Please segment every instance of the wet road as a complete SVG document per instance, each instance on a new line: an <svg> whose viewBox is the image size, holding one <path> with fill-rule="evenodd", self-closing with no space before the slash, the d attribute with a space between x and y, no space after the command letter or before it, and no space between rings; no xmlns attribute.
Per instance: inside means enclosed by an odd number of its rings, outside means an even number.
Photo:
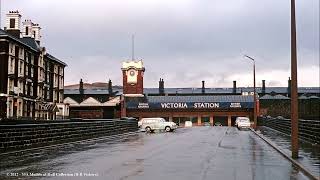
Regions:
<svg viewBox="0 0 320 180"><path fill-rule="evenodd" d="M288 161L271 147L250 131L240 131L232 127L195 127L193 128L182 128L172 133L155 133L149 134L143 133L139 133L88 142L77 143L63 146L64 147L54 147L43 150L34 150L29 152L6 155L0 155L1 160L0 169L1 179L71 179L66 176L82 176L81 179L135 179L139 180L148 179L186 179L195 180L216 179L247 180L254 179L263 180L308 179ZM10 177L6 175L12 175L18 175L15 177Z"/></svg>
<svg viewBox="0 0 320 180"><path fill-rule="evenodd" d="M311 143L304 141L300 140L299 143L299 158L296 160L300 163L311 172L312 172L312 174L316 176L320 176L320 146L318 145L312 145ZM280 149L284 152L289 155L291 155L291 136L285 134L273 129L267 127L261 126L263 127L259 127L259 129L258 133L262 134L276 144L279 149Z"/></svg>

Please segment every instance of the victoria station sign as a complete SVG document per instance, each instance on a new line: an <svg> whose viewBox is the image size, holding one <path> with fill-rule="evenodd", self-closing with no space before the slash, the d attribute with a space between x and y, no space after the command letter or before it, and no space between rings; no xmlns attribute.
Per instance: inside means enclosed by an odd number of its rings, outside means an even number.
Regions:
<svg viewBox="0 0 320 180"><path fill-rule="evenodd" d="M130 109L220 109L239 108L245 108L245 109L249 108L253 108L253 102L179 102L151 103L144 103L128 102L127 104L127 108Z"/></svg>

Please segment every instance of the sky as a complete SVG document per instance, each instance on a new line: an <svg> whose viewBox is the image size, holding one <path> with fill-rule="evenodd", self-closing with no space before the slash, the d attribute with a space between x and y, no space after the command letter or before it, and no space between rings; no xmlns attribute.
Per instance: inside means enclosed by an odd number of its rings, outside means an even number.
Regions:
<svg viewBox="0 0 320 180"><path fill-rule="evenodd" d="M1 0L1 29L5 24L5 15L10 10L18 10L22 15L22 20L30 19L42 27L42 33L41 45L45 46L49 53L55 56L68 64L65 70L65 85L78 83L81 77L85 82L106 82L111 79L114 85L122 85L121 65L123 61L131 60L131 35L135 35L135 60L143 60L146 69L144 80L144 87L158 87L158 82L161 77L165 80L165 87L201 87L201 80L206 81L206 87L232 87L232 81L236 80L239 87L253 86L252 61L243 57L247 54L256 60L256 78L257 86L261 86L261 80L266 80L266 86L287 86L287 82L290 72L290 0L102 0ZM319 86L319 0L296 0L298 64L298 86Z"/></svg>

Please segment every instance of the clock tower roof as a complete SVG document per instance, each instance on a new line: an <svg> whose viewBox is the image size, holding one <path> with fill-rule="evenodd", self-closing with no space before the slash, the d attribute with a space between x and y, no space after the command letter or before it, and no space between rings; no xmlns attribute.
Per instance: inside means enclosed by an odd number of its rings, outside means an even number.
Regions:
<svg viewBox="0 0 320 180"><path fill-rule="evenodd" d="M140 70L145 71L145 69L143 65L143 61L141 60L137 61L126 61L122 63L122 67L121 69L125 71L125 70L132 69Z"/></svg>

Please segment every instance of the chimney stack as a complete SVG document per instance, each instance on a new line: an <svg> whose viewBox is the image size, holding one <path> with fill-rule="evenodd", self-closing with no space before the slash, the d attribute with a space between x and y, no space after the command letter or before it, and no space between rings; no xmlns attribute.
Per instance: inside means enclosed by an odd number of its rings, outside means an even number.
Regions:
<svg viewBox="0 0 320 180"><path fill-rule="evenodd" d="M233 89L232 93L235 94L236 94L237 90L236 83L236 81L233 81Z"/></svg>
<svg viewBox="0 0 320 180"><path fill-rule="evenodd" d="M84 94L83 82L81 78L80 80L79 87L79 92L81 95Z"/></svg>
<svg viewBox="0 0 320 180"><path fill-rule="evenodd" d="M10 13L6 14L6 28L5 28L7 32L17 38L20 38L20 30L21 20L21 16L18 10L16 11L10 11L8 12Z"/></svg>
<svg viewBox="0 0 320 180"><path fill-rule="evenodd" d="M113 94L112 82L111 79L109 79L108 84L108 90L109 96L112 96Z"/></svg>
<svg viewBox="0 0 320 180"><path fill-rule="evenodd" d="M205 92L205 81L202 81L202 94L206 93Z"/></svg>
<svg viewBox="0 0 320 180"><path fill-rule="evenodd" d="M289 76L288 82L287 95L289 97L291 97L291 80Z"/></svg>
<svg viewBox="0 0 320 180"><path fill-rule="evenodd" d="M31 20L26 20L21 24L23 24L22 37L31 37L29 38L33 37L32 24L33 24Z"/></svg>
<svg viewBox="0 0 320 180"><path fill-rule="evenodd" d="M40 47L41 33L40 35L41 26L40 28L39 24L32 23L32 36L38 44Z"/></svg>
<svg viewBox="0 0 320 180"><path fill-rule="evenodd" d="M266 93L265 89L266 90L265 84L265 80L262 80L262 94L265 94Z"/></svg>
<svg viewBox="0 0 320 180"><path fill-rule="evenodd" d="M164 95L164 80L160 78L159 83L159 93L160 95Z"/></svg>

